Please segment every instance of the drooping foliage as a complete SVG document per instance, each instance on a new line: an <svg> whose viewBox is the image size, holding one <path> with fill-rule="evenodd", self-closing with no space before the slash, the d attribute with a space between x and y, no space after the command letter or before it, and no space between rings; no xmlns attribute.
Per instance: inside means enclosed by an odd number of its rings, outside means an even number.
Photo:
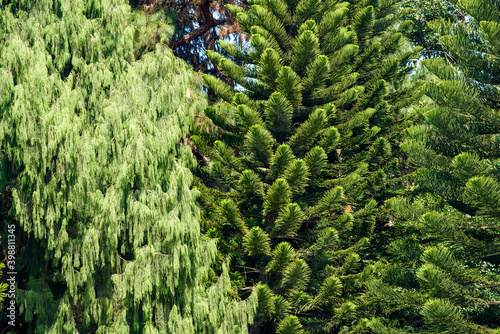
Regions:
<svg viewBox="0 0 500 334"><path fill-rule="evenodd" d="M453 59L453 65L442 59L427 60L422 63L436 78L425 86L425 92L436 105L422 111L426 123L416 125L407 130L407 141L402 146L418 169L415 176L420 188L429 194L416 199L400 198L392 199L387 203L394 211L398 221L395 226L406 230L406 236L390 245L393 256L391 266L381 279L371 282L368 297L370 301L400 326L410 330L446 333L498 333L500 294L499 258L500 198L500 79L500 2L493 0L463 0L456 3L468 16L469 23L464 24L442 19L433 21L428 24L440 37L440 41Z"/></svg>
<svg viewBox="0 0 500 334"><path fill-rule="evenodd" d="M101 333L247 333L247 323L252 322L255 294L247 301L235 301L226 268L218 278L210 268L216 254L215 243L200 236L199 211L195 204L196 192L190 188L193 178L189 170L197 163L183 141L196 111L205 106L196 77L183 62L174 58L166 43L173 29L155 18L131 13L128 5L123 0L71 1L3 1L0 6L0 189L3 199L9 199L10 217L6 217L2 209L2 230L6 219L15 220L18 244L17 263L17 303L22 330L28 333L94 332ZM161 39L151 47L150 34Z"/></svg>
<svg viewBox="0 0 500 334"><path fill-rule="evenodd" d="M374 232L386 223L380 217L377 201L390 197L400 173L396 157L398 136L404 124L400 111L420 95L403 83L410 70L409 61L418 55L418 50L407 45L403 35L409 27L409 22L399 20L406 12L393 1L328 1L304 0L296 2L274 1L252 1L250 10L234 6L226 6L236 17L242 31L248 34L249 45L219 41L228 56L207 51L209 59L237 84L235 88L208 74L203 77L205 85L215 92L216 98L203 114L191 138L195 152L204 163L197 171L203 211L203 225L209 237L218 239L219 261L230 258L234 283L243 294L253 289L258 297L258 318L251 328L252 332L298 333L304 329L312 333L336 332L364 316L357 311L362 301L359 297L367 278L380 270L368 249Z"/></svg>

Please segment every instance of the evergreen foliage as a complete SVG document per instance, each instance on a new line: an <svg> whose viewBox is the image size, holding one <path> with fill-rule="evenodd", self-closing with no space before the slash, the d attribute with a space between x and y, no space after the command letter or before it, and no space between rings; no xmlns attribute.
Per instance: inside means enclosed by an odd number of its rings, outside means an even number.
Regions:
<svg viewBox="0 0 500 334"><path fill-rule="evenodd" d="M6 290L7 291L9 286L8 285L7 283L0 283L0 304L7 296ZM5 268L7 267L2 263L0 263L0 270L4 271L2 270Z"/></svg>
<svg viewBox="0 0 500 334"><path fill-rule="evenodd" d="M357 310L365 280L379 270L370 258L377 258L366 251L376 228L386 223L376 202L392 196L399 176L397 139L405 123L399 111L419 97L420 92L403 83L410 70L408 61L417 56L419 49L408 46L403 35L409 28L409 22L400 20L405 13L395 1L352 1L348 2L308 0L293 2L253 0L249 11L229 4L227 9L235 15L242 31L249 35L248 48L224 42L220 43L228 57L207 50L209 59L237 84L235 88L209 75L203 75L204 84L215 93L217 100L205 110L206 122L194 128L193 146L206 163L196 170L203 209L203 225L209 236L218 239L220 263L230 256L236 285L243 294L252 289L257 291L259 305L256 320L250 331L257 334L261 328L271 332L288 333L304 330L314 333L336 332L360 318ZM233 211L223 210L229 202Z"/></svg>
<svg viewBox="0 0 500 334"><path fill-rule="evenodd" d="M179 9L177 36L162 10L153 15L131 10L124 0L2 1L0 5L0 215L4 252L8 226L15 224L19 332L36 333L424 333L500 333L500 259L500 4L499 0L455 0L451 3L433 3L426 0L361 0L141 1L148 12L163 7ZM169 43L186 61L214 75L196 75L168 48ZM412 117L422 120L414 125L406 115L423 93L428 97ZM427 81L421 90L420 74L410 65L420 57ZM405 35L425 47L425 56L409 44ZM232 42L216 38L235 33L240 37ZM421 21L413 31L407 16ZM207 63L196 50L207 49ZM8 286L0 284L0 303ZM404 3L419 7L414 11L402 8ZM217 35L213 28L226 22ZM208 104L200 80L208 91Z"/></svg>
<svg viewBox="0 0 500 334"><path fill-rule="evenodd" d="M71 1L3 1L0 5L0 183L3 199L12 196L10 212L17 223L18 263L17 301L21 331L28 333L246 333L258 298L255 293L246 301L237 301L232 291L226 266L218 278L209 267L217 255L214 241L200 237L199 211L195 203L196 191L190 189L194 177L189 170L197 163L183 141L196 111L205 106L196 78L183 62L175 59L165 43L172 32L171 26L162 24L159 17L131 13L128 5L123 0ZM228 217L227 223L241 228L242 223L234 207L229 203L220 207ZM9 218L2 216L2 230Z"/></svg>
<svg viewBox="0 0 500 334"><path fill-rule="evenodd" d="M425 92L436 104L422 111L426 123L415 125L407 130L407 140L402 146L418 169L415 176L421 190L430 194L415 199L401 198L392 199L387 203L394 211L399 227L405 230L406 237L391 244L390 248L393 258L391 265L380 280L371 282L367 297L374 307L384 311L387 317L398 320L396 325L410 330L443 333L497 333L500 316L499 236L500 218L500 159L500 92L499 68L500 50L500 2L493 0L461 0L456 3L470 18L467 24L442 19L430 22L429 26L440 36L440 42L453 58L453 64L438 58L423 61L424 65L434 76L434 80L425 85Z"/></svg>

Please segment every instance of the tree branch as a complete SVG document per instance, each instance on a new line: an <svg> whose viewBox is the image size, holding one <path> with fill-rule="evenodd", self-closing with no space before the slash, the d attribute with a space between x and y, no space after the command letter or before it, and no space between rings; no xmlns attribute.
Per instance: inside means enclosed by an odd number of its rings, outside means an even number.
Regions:
<svg viewBox="0 0 500 334"><path fill-rule="evenodd" d="M482 256L481 258L484 258L493 256L500 255L500 252L496 252L498 253L493 253Z"/></svg>
<svg viewBox="0 0 500 334"><path fill-rule="evenodd" d="M226 23L227 19L214 20L214 19L210 10L210 0L202 0L199 5L202 13L205 19L204 24L195 30L189 33L170 43L170 47L174 50L179 47L203 35L208 31L213 28L219 25Z"/></svg>
<svg viewBox="0 0 500 334"><path fill-rule="evenodd" d="M252 273L259 273L260 271L259 269L251 267L235 265L231 265L231 267L233 267L245 269L245 272ZM250 271L247 271L248 270Z"/></svg>

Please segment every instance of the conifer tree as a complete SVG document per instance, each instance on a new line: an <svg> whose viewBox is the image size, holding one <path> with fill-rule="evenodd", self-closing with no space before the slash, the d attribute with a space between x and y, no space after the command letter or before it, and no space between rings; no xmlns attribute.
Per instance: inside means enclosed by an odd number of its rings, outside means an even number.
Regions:
<svg viewBox="0 0 500 334"><path fill-rule="evenodd" d="M390 267L380 280L372 281L367 296L373 305L384 309L385 317L398 320L397 325L415 330L442 333L497 333L500 316L500 277L499 273L500 249L499 235L500 221L500 79L500 2L493 0L461 0L456 3L468 16L468 23L459 23L442 19L433 21L429 25L440 37L440 42L453 59L452 64L440 58L423 61L425 66L436 78L425 86L425 92L436 104L422 111L426 121L407 130L408 139L402 146L418 169L415 176L420 188L430 194L414 200L398 198L387 201L399 221L398 227L406 229L408 236L391 244L390 249L394 256Z"/></svg>
<svg viewBox="0 0 500 334"><path fill-rule="evenodd" d="M407 47L403 35L409 24L397 21L405 12L392 1L354 1L350 2L305 0L295 2L275 1L252 1L250 10L228 5L227 9L235 15L242 31L248 34L249 46L220 41L221 46L229 56L207 51L212 62L238 84L235 88L207 74L203 78L205 85L216 93L217 99L201 116L210 120L211 125L198 126L192 138L196 151L206 163L197 171L204 210L203 223L208 235L219 240L219 261L230 256L235 280L242 291L255 290L259 301L257 320L250 330L256 333L261 329L283 333L307 331L314 333L334 332L359 318L357 296L365 279L379 270L364 253L375 228L378 199L389 195L383 191L388 179L396 178L398 165L390 144L396 142L395 130L400 122L399 110L418 97L403 86L403 79L409 71L407 61L418 53L418 49Z"/></svg>
<svg viewBox="0 0 500 334"><path fill-rule="evenodd" d="M18 2L2 1L0 8L0 182L3 199L11 196L10 211L17 224L18 256L17 304L21 331L29 333L245 333L252 319L257 295L252 295L248 301L235 301L226 268L218 278L210 268L216 254L214 241L200 237L199 212L195 204L196 192L190 188L193 178L189 170L196 162L183 141L196 111L205 106L197 79L183 62L174 58L167 44L172 28L163 24L159 18L130 12L130 7L122 0L73 1L41 0ZM7 218L2 216L2 229Z"/></svg>

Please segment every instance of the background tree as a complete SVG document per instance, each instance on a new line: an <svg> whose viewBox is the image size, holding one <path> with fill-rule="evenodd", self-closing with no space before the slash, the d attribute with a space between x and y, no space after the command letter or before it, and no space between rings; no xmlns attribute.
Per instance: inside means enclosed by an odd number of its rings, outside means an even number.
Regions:
<svg viewBox="0 0 500 334"><path fill-rule="evenodd" d="M426 0L405 0L404 5L413 9L406 14L406 18L412 21L413 27L407 36L412 43L423 48L419 57L426 59L441 57L449 61L454 62L453 57L439 41L439 36L427 25L430 21L438 19L447 19L456 22L466 23L467 19L466 14L455 4L453 0L438 1Z"/></svg>
<svg viewBox="0 0 500 334"><path fill-rule="evenodd" d="M130 0L131 8L144 10L149 13L160 12L165 14L165 20L174 24L176 28L169 44L175 55L184 60L193 67L195 71L201 71L205 73L210 73L218 76L222 75L211 64L205 54L205 50L223 52L216 42L217 40L226 38L239 39L243 38L234 17L228 13L224 6L227 4L236 4L242 6L246 6L247 2L243 0L223 0L219 1L203 0L199 1L189 0Z"/></svg>
<svg viewBox="0 0 500 334"><path fill-rule="evenodd" d="M446 333L498 333L500 294L499 274L500 182L500 102L499 93L500 20L499 1L474 1L464 0L457 3L470 20L466 23L449 21L444 19L432 21L429 25L440 37L440 42L452 56L456 66L440 58L423 61L427 69L435 75L435 80L425 86L425 93L435 102L435 106L422 111L426 121L407 130L408 138L403 147L417 167L416 178L420 187L431 195L415 199L402 198L391 199L388 203L396 213L398 227L406 230L407 236L391 244L390 249L394 256L391 266L381 279L371 282L367 297L400 326L410 330Z"/></svg>
<svg viewBox="0 0 500 334"><path fill-rule="evenodd" d="M197 127L191 139L205 165L197 170L200 180L205 229L210 237L219 239L220 261L230 255L234 271L232 275L241 291L255 290L259 300L258 317L251 332L298 332L304 328L312 333L337 332L342 326L359 318L357 297L364 281L379 270L370 259L378 256L364 251L376 225L377 202L373 198L388 198L392 190L385 191L387 180L398 177L398 163L391 148L391 143L397 143L396 129L403 124L399 111L418 97L418 92L413 92L402 83L409 72L408 64L419 52L407 44L402 34L409 28L409 22L398 21L406 12L393 2L370 2L302 1L290 4L283 1L252 1L250 10L228 5L228 9L237 19L243 32L249 34L249 47L225 41L218 41L228 57L207 50L208 57L228 77L237 83L236 89L209 75L203 76L205 85L215 92L217 101L205 110L205 115L212 123L211 127Z"/></svg>
<svg viewBox="0 0 500 334"><path fill-rule="evenodd" d="M238 303L231 289L227 269L218 278L210 268L216 254L215 243L200 236L199 212L195 204L196 192L190 189L193 177L189 170L195 163L191 151L182 144L194 113L205 105L196 77L182 61L174 58L166 43L172 29L160 21L131 13L125 1L42 1L2 2L0 6L0 182L2 194L2 208L10 207L9 218L2 209L2 228L5 234L6 219L15 219L18 244L17 304L21 331L29 333L95 332L104 333L206 333L247 332L247 325L252 319L255 298ZM154 52L136 52L141 47L148 51L151 35L160 37L160 43L155 43Z"/></svg>

